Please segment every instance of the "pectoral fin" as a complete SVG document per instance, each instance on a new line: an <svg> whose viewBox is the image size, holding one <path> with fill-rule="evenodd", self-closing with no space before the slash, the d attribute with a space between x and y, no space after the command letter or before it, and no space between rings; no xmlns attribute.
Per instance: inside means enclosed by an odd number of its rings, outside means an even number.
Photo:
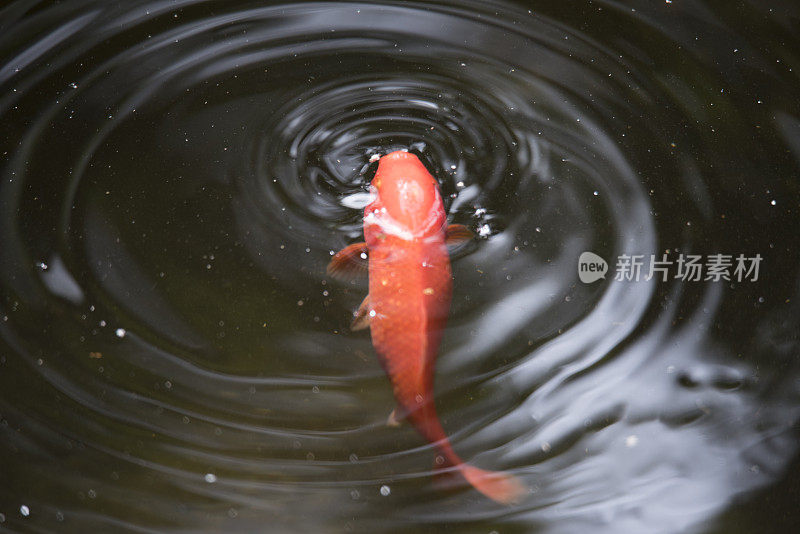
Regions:
<svg viewBox="0 0 800 534"><path fill-rule="evenodd" d="M370 319L369 312L369 294L364 299L356 312L355 312L353 321L350 327L351 331L356 331L368 328Z"/></svg>
<svg viewBox="0 0 800 534"><path fill-rule="evenodd" d="M334 255L327 268L328 275L336 279L344 281L349 281L368 274L367 248L366 243L360 242L349 245Z"/></svg>
<svg viewBox="0 0 800 534"><path fill-rule="evenodd" d="M466 226L459 224L452 224L447 226L445 233L446 233L446 243L448 246L457 245L465 242L471 240L474 236L473 232L469 230Z"/></svg>

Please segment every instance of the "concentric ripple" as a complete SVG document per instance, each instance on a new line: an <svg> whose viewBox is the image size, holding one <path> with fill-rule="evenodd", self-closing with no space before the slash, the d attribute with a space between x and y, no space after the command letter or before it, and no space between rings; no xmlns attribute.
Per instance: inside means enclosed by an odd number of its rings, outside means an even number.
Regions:
<svg viewBox="0 0 800 534"><path fill-rule="evenodd" d="M18 0L0 9L0 242L0 474L0 523L14 530L208 531L391 532L449 528L472 532L660 532L725 531L729 524L762 526L766 508L747 513L733 505L756 490L770 492L796 454L799 395L797 196L799 118L795 37L775 14L743 3L734 8L603 2L568 8L561 3L427 2L74 1L56 4ZM326 279L325 267L333 251L361 238L361 210L377 156L399 149L414 151L439 180L451 221L472 227L477 239L454 252L454 301L437 368L437 408L458 453L483 468L511 470L532 488L529 498L510 508L500 507L468 489L440 492L431 481L432 449L410 428L384 425L395 401L367 337L346 327L367 286ZM761 254L763 271L756 282L615 281L614 260L623 254ZM608 259L612 272L593 285L578 281L577 258L586 250Z"/></svg>

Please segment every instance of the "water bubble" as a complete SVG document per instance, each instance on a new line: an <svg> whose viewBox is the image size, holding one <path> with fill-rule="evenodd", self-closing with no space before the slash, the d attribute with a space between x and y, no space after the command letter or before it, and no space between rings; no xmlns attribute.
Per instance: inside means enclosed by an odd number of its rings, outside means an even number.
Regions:
<svg viewBox="0 0 800 534"><path fill-rule="evenodd" d="M22 516L27 517L30 515L30 510L28 506L27 505L23 505L21 506L20 507L20 512Z"/></svg>
<svg viewBox="0 0 800 534"><path fill-rule="evenodd" d="M123 328L117 328L115 332L116 336L119 338L124 338L126 335L126 330Z"/></svg>
<svg viewBox="0 0 800 534"><path fill-rule="evenodd" d="M207 483L215 483L217 480L217 476L212 473L209 473L205 474L204 479Z"/></svg>
<svg viewBox="0 0 800 534"><path fill-rule="evenodd" d="M391 490L389 486L385 485L382 485L380 489L380 494L383 496L388 496L391 494Z"/></svg>

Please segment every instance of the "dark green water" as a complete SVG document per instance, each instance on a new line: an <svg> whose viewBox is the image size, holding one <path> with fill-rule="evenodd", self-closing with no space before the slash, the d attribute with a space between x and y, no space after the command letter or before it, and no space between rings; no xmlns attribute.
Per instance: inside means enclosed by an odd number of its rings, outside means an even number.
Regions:
<svg viewBox="0 0 800 534"><path fill-rule="evenodd" d="M793 1L462 2L347 2L18 0L0 6L0 532L277 532L674 533L793 532L799 523L800 429L800 214L800 8ZM437 367L437 407L456 450L476 466L513 472L532 489L526 499L510 508L497 505L469 488L443 493L431 483L433 449L410 428L384 425L395 401L366 334L346 328L367 284L330 281L324 271L333 251L361 238L361 211L375 156L397 149L414 150L440 181L452 222L466 224L479 236L453 256L454 300ZM588 250L608 262L605 280L580 281L577 259ZM697 281L682 278L678 259L698 255L705 270ZM646 280L651 258L667 254L667 272ZM736 271L738 256L760 259L758 274ZM644 260L639 281L620 267L638 255ZM725 277L708 276L715 254L726 255Z"/></svg>

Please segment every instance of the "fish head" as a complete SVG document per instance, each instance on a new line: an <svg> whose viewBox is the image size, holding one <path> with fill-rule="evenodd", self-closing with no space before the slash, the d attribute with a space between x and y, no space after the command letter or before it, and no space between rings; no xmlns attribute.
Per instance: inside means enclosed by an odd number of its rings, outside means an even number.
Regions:
<svg viewBox="0 0 800 534"><path fill-rule="evenodd" d="M445 221L445 214L437 180L430 174L416 155L402 151L396 151L382 157L379 162L378 169L371 183L372 203L365 208L365 222L377 223L385 233L417 238L426 236L441 230ZM368 217L374 220L367 221Z"/></svg>

